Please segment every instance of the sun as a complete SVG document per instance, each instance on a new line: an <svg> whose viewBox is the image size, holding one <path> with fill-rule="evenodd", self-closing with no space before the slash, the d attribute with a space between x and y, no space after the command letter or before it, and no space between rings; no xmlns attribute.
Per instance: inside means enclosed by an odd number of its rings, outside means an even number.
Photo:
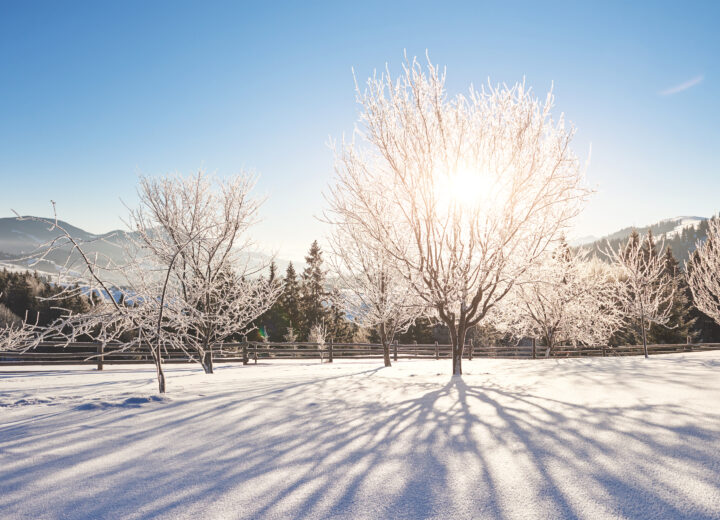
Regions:
<svg viewBox="0 0 720 520"><path fill-rule="evenodd" d="M487 199L492 189L491 176L481 170L468 168L462 168L442 176L436 179L439 203L444 206L449 208L454 207L468 211L479 209L483 204L487 203Z"/></svg>

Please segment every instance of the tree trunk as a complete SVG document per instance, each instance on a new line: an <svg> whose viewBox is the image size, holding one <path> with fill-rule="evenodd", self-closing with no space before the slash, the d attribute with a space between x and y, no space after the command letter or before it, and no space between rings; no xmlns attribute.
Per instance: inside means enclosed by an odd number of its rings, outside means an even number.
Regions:
<svg viewBox="0 0 720 520"><path fill-rule="evenodd" d="M466 330L459 326L450 327L452 345L453 375L462 375L462 357L463 353Z"/></svg>
<svg viewBox="0 0 720 520"><path fill-rule="evenodd" d="M551 352L554 347L554 333L552 336L548 335L545 336L545 339L547 347L545 354L546 359L550 357Z"/></svg>
<svg viewBox="0 0 720 520"><path fill-rule="evenodd" d="M390 352L389 343L387 337L386 329L385 327L385 323L381 323L379 326L379 332L381 341L383 348L384 367L391 367Z"/></svg>
<svg viewBox="0 0 720 520"><path fill-rule="evenodd" d="M642 333L643 347L644 355L646 359L649 358L647 344L646 336L646 332L644 316L644 311L645 310L641 310L641 329ZM641 308L642 309L642 305Z"/></svg>
<svg viewBox="0 0 720 520"><path fill-rule="evenodd" d="M158 358L156 361L156 366L157 376L159 388L159 393L164 394L166 390L165 378L162 366Z"/></svg>
<svg viewBox="0 0 720 520"><path fill-rule="evenodd" d="M213 374L213 362L212 351L213 350L209 349L204 351L203 356L202 354L201 364L206 374Z"/></svg>
<svg viewBox="0 0 720 520"><path fill-rule="evenodd" d="M159 393L163 394L166 392L166 388L164 372L162 366L162 362L161 358L160 343L159 338L157 344L154 349L151 344L149 346L155 363L157 376Z"/></svg>

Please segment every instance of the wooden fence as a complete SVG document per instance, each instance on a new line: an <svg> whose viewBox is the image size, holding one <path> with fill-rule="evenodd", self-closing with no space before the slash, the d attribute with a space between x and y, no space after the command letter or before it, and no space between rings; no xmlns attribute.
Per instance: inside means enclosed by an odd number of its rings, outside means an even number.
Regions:
<svg viewBox="0 0 720 520"><path fill-rule="evenodd" d="M252 342L227 343L212 353L216 363L236 362L245 364L265 359L313 359L330 362L336 359L383 359L382 345L366 343L335 343L331 341L324 344L302 342L292 343ZM45 343L32 350L22 353L0 352L0 366L89 364L96 365L100 371L104 364L143 364L154 363L149 347L122 352L118 345L93 343L75 343L65 346L49 343ZM533 359L545 359L545 347L525 346L476 346L471 342L464 348L464 358ZM400 344L396 342L390 346L391 359L447 359L451 357L451 344ZM643 355L642 345L614 347L556 347L549 357L599 357ZM664 344L648 346L649 354L657 354L720 350L720 344ZM197 360L182 350L163 352L162 357L164 363L191 363Z"/></svg>

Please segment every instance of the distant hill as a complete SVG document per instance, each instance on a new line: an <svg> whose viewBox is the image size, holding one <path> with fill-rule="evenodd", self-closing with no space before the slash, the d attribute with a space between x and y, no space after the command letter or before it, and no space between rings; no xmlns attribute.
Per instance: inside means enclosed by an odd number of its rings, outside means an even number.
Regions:
<svg viewBox="0 0 720 520"><path fill-rule="evenodd" d="M52 252L45 260L29 267L42 253L41 247L59 235L58 230L52 230L43 223L11 217L0 219L0 268L6 268L10 270L36 270L42 274L56 274L68 261L70 248ZM571 241L570 245L575 247L580 246L595 251L605 248L607 240L615 249L620 242L624 242L635 228L642 236L650 229L659 240L664 239L665 246L671 247L674 255L682 264L694 249L697 241L706 239L707 229L707 218L699 216L679 216L641 227L627 227L599 239L591 236L579 238ZM125 232L117 230L102 234L94 234L63 221L57 222L84 244L84 249L87 253L100 255L111 258L115 263L122 263L127 240ZM255 251L247 253L249 265L264 265L271 259L270 255ZM276 258L279 274L284 274L289 261ZM304 265L296 265L296 270L301 271ZM70 258L71 263L78 261L78 258Z"/></svg>
<svg viewBox="0 0 720 520"><path fill-rule="evenodd" d="M64 247L51 253L44 259L36 263L44 251L44 246L62 233L41 222L29 220L19 220L14 217L0 218L0 267L13 271L31 269L47 275L57 274L68 261L73 265L80 260L77 255L70 257L71 247ZM126 233L118 230L102 234L93 234L66 222L58 220L58 224L68 230L72 237L78 239L83 245L83 250L90 255L97 253L100 257L109 258L117 264L122 264L125 256L125 249L129 243ZM270 255L260 252L248 252L247 257L249 266L264 265L271 259ZM280 273L284 273L289 261L275 258Z"/></svg>
<svg viewBox="0 0 720 520"><path fill-rule="evenodd" d="M670 247L675 257L680 261L681 265L688 259L690 254L694 251L698 240L703 241L707 236L707 218L698 216L680 216L672 218L665 219L653 224L637 227L627 227L599 239L579 244L574 241L573 246L580 245L593 251L604 250L609 241L611 248L617 248L620 243L625 242L634 229L641 235L646 235L650 229L658 242L663 242L665 247Z"/></svg>

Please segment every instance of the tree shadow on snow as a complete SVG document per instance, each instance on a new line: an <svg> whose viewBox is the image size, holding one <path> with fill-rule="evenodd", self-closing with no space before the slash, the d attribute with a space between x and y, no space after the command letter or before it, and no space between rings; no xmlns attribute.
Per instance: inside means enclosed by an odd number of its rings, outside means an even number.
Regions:
<svg viewBox="0 0 720 520"><path fill-rule="evenodd" d="M720 474L720 417L696 413L678 406L633 403L622 406L581 405L565 399L543 397L539 388L499 384L496 379L470 386L461 376L430 382L389 376L379 369L345 372L318 380L267 384L257 388L213 393L199 400L173 400L145 405L129 413L111 409L79 410L46 418L51 423L25 422L0 428L0 510L66 518L480 518L595 518L599 516L635 518L717 518ZM588 368L586 377L603 378Z"/></svg>

